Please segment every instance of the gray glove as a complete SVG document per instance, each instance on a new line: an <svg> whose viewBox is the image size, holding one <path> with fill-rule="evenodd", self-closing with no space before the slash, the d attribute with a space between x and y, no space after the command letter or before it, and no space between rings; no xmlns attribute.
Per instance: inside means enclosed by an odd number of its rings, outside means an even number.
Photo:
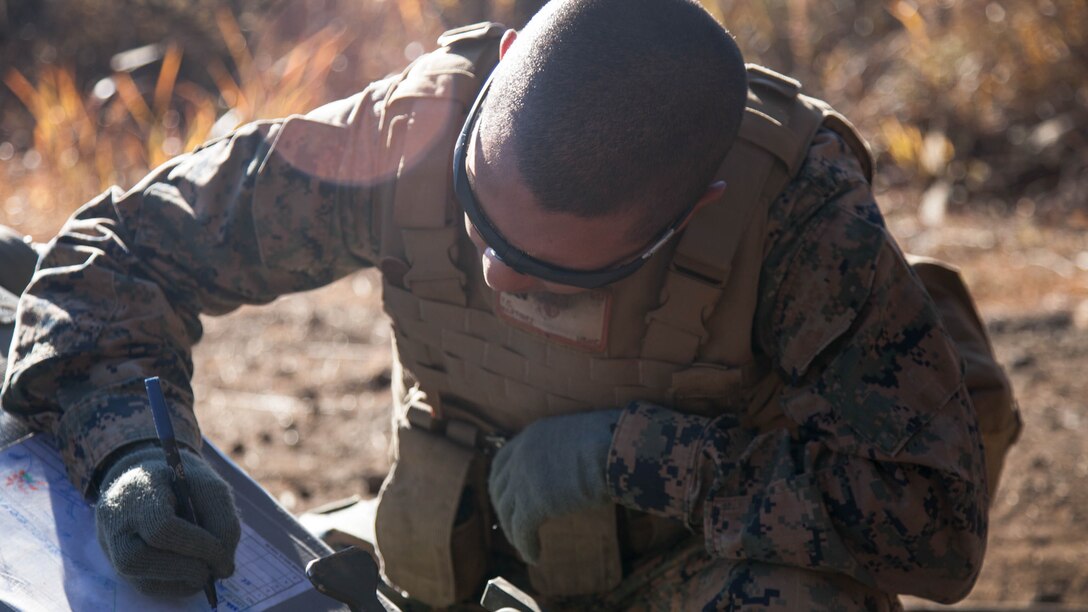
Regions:
<svg viewBox="0 0 1088 612"><path fill-rule="evenodd" d="M535 564L539 560L540 548L538 529L545 519L571 513L607 503L606 465L614 427L622 411L617 409L591 412L547 418L533 423L510 441L497 453L492 463L489 479L489 495L503 531L525 561Z"/></svg>
<svg viewBox="0 0 1088 612"><path fill-rule="evenodd" d="M101 493L96 509L96 523L99 542L114 568L142 593L157 596L177 597L199 592L210 576L225 578L234 573L234 556L241 532L231 491L226 482L198 455L183 449L181 453L199 527L178 517L168 467L162 450L157 447L146 447L125 454L109 468L102 482Z"/></svg>

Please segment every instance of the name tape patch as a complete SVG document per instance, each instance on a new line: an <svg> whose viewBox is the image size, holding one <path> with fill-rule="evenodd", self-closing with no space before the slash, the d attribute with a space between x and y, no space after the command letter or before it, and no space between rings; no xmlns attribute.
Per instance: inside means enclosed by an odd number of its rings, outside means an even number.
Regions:
<svg viewBox="0 0 1088 612"><path fill-rule="evenodd" d="M501 319L520 328L586 351L601 352L606 349L611 310L611 294L603 289L567 295L542 293L518 294L498 293L496 311Z"/></svg>

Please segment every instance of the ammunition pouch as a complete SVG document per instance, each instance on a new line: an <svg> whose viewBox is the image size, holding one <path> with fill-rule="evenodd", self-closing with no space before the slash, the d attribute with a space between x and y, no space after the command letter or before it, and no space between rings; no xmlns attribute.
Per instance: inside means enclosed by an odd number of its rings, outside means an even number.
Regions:
<svg viewBox="0 0 1088 612"><path fill-rule="evenodd" d="M590 594L610 590L620 583L623 576L617 524L617 508L613 503L584 511L547 520L540 527L541 554L538 563L529 567L530 584L537 592L550 597L569 597Z"/></svg>
<svg viewBox="0 0 1088 612"><path fill-rule="evenodd" d="M990 339L961 275L955 268L937 260L907 255L908 261L936 305L944 326L952 338L964 362L964 382L978 419L983 445L989 494L991 501L997 489L1007 451L1019 437L1023 425L1008 378L996 359Z"/></svg>
<svg viewBox="0 0 1088 612"><path fill-rule="evenodd" d="M494 520L487 492L487 472L490 454L504 441L467 420L435 417L433 411L417 403L406 408L406 426L398 427L396 460L380 492L375 533L385 580L431 606L444 606L466 600L478 590L487 574ZM541 555L537 564L528 567L529 581L537 592L553 597L585 595L614 587L623 579L616 506L611 504L578 513L549 519L540 526Z"/></svg>
<svg viewBox="0 0 1088 612"><path fill-rule="evenodd" d="M433 606L447 606L467 599L476 592L486 576L488 565L490 515L486 483L487 469L485 456L474 448L466 446L438 433L415 427L401 427L397 432L397 448L394 466L383 485L378 505L375 534L384 577L389 583L410 594L412 598Z"/></svg>

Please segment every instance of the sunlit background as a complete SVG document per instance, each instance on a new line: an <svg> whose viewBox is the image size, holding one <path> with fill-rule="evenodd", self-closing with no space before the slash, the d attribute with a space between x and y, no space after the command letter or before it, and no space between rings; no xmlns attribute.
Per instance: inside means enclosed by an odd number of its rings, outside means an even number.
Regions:
<svg viewBox="0 0 1088 612"><path fill-rule="evenodd" d="M520 26L541 3L529 0L199 0L0 0L0 161L2 221L43 237L53 232L64 215L111 184L130 185L153 166L245 121L303 111L351 93L431 48L438 32L484 18ZM929 192L929 216L971 207L1025 214L1063 223L1088 223L1076 196L1085 190L1088 110L1088 4L1081 0L996 1L986 0L763 0L747 2L704 0L704 4L731 29L748 58L799 78L809 92L827 99L860 126L878 154L882 189L909 185Z"/></svg>

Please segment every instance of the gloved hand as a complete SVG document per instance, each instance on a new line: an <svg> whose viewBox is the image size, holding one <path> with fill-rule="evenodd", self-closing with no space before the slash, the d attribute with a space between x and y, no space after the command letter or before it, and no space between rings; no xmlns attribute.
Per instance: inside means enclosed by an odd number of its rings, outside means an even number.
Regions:
<svg viewBox="0 0 1088 612"><path fill-rule="evenodd" d="M617 409L574 414L547 418L533 423L502 447L493 460L489 480L489 495L503 531L525 561L535 563L539 560L540 548L538 529L545 519L586 509L609 502L606 481L606 465L613 431L622 411Z"/></svg>
<svg viewBox="0 0 1088 612"><path fill-rule="evenodd" d="M189 523L177 515L169 468L162 450L157 447L146 447L127 453L114 463L103 478L100 497L96 507L96 522L98 539L113 567L142 593L157 596L177 597L199 592L210 576L226 578L234 572L234 555L241 533L232 493L226 482L198 455L183 449L181 454L199 526Z"/></svg>

